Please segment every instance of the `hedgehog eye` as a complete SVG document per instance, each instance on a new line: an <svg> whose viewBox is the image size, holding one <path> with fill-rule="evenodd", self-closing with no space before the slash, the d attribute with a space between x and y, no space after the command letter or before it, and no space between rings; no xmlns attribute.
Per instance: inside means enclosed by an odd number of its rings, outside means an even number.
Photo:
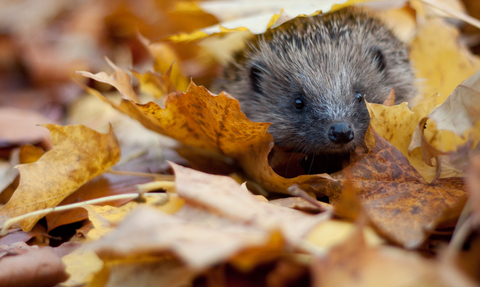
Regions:
<svg viewBox="0 0 480 287"><path fill-rule="evenodd" d="M375 46L370 49L373 56L373 61L376 65L379 70L381 71L385 70L386 67L385 58L382 52L379 47L378 47Z"/></svg>
<svg viewBox="0 0 480 287"><path fill-rule="evenodd" d="M355 100L359 103L361 103L364 99L364 97L361 93L357 92L355 94Z"/></svg>
<svg viewBox="0 0 480 287"><path fill-rule="evenodd" d="M302 110L304 107L304 101L303 103L302 99L298 98L296 98L294 104L295 109L298 110Z"/></svg>
<svg viewBox="0 0 480 287"><path fill-rule="evenodd" d="M251 87L253 91L257 93L262 94L262 92L260 82L262 72L259 67L255 66L252 66L250 70L250 75Z"/></svg>

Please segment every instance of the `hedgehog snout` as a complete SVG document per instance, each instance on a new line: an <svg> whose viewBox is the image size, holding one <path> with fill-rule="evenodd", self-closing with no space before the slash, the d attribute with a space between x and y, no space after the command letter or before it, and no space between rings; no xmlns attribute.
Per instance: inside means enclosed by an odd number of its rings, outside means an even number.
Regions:
<svg viewBox="0 0 480 287"><path fill-rule="evenodd" d="M354 132L352 128L349 124L344 122L342 122L338 123L332 124L328 132L328 137L333 143L338 144L346 144L353 140L354 138Z"/></svg>

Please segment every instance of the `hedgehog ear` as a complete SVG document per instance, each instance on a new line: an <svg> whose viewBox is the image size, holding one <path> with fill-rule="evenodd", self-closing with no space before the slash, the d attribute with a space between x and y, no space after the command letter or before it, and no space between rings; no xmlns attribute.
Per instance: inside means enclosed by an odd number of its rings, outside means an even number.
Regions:
<svg viewBox="0 0 480 287"><path fill-rule="evenodd" d="M255 64L251 66L250 71L250 77L251 87L254 92L261 94L262 92L260 82L263 73L260 65L256 64Z"/></svg>
<svg viewBox="0 0 480 287"><path fill-rule="evenodd" d="M385 59L383 54L379 47L375 46L370 48L370 53L371 53L373 58L373 62L376 64L377 68L381 71L385 70L386 66Z"/></svg>

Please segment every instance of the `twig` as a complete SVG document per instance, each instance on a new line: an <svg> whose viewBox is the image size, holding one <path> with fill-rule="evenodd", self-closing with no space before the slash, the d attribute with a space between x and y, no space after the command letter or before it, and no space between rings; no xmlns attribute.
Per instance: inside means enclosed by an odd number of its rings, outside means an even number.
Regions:
<svg viewBox="0 0 480 287"><path fill-rule="evenodd" d="M123 194L99 198L76 203L67 205L50 208L45 209L32 212L16 217L10 219L5 222L3 227L0 233L0 237L8 234L9 227L18 222L29 217L41 215L45 215L51 212L58 211L62 211L76 208L81 207L87 205L117 200L124 199L133 199L139 197L139 193L129 193L127 194ZM159 195L153 194L144 194L150 196L157 196Z"/></svg>

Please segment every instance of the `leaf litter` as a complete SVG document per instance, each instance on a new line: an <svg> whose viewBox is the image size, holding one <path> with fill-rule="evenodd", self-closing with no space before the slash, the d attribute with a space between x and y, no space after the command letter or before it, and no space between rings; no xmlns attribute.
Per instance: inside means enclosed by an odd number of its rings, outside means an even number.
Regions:
<svg viewBox="0 0 480 287"><path fill-rule="evenodd" d="M286 160L303 158L301 154L288 154L274 148L267 123L253 123L241 112L238 102L226 93L214 95L205 88L186 81L185 70L194 74L194 65L186 60L186 50L173 51L169 42L151 43L142 37L136 42L154 61L150 71L124 70L107 60L114 74L82 72L78 74L102 83L85 86L86 90L117 110L155 132L175 139L177 152L185 157L181 163L197 167L200 171L172 164L161 172L175 172L175 188L161 189L127 203L109 196L121 193L110 176L104 175L96 180L112 181L104 191L87 195L88 188L97 188L91 180L112 168L120 157L120 147L113 133L101 134L82 126L48 126L52 131L53 148L44 154L31 150L20 166L20 184L8 203L0 209L0 214L14 217L57 205L69 195L66 205L100 196L110 203L104 207L90 205L78 214L51 213L45 222L39 221L44 215L28 217L21 221L22 230L43 230L52 234L58 229L76 224L83 235L73 238L85 244L62 259L72 278L62 286L126 286L139 285L180 286L205 281L208 286L225 286L235 278L245 286L256 286L266 282L274 286L284 286L280 279L303 282L301 286L469 286L474 273L466 267L473 257L463 256L462 245L479 224L474 178L479 168L474 160L466 174L454 157L463 156L462 167L476 150L478 127L476 113L460 130L457 123L464 123L473 104L465 104L467 112L451 112L465 97L475 103L479 95L470 93L474 76L448 96L458 84L478 70L478 59L457 44L458 31L437 19L422 19L421 2L411 0L411 7L396 12L406 16L417 12L416 35L412 42L412 57L418 76L427 82L411 111L406 104L395 106L368 105L372 119L368 151L356 150L348 166L338 173L308 175L299 167L294 176L285 176ZM446 245L456 225L455 233L443 256L437 247L427 246L426 254L420 251L439 234L447 234ZM293 184L305 192L294 200L273 198L286 196ZM120 94L120 102L105 96L106 84L113 86ZM445 122L463 138L453 139L443 132ZM42 244L48 245L55 241L50 235L42 235ZM122 193L135 193L134 181L124 181L130 186ZM222 175L207 174L208 166L216 166ZM425 126L421 119L428 115L436 123ZM204 12L199 9L189 12L191 17L199 17ZM153 102L143 102L145 93L154 95ZM440 103L441 116L429 115ZM333 4L349 5L356 1L332 1ZM225 176L232 170L221 166L233 167L240 174ZM415 144L423 149L409 150L411 138ZM263 269L261 279L248 276ZM212 67L205 60L198 72ZM275 20L285 21L286 13L274 16ZM414 131L417 126L422 128L421 141ZM67 279L60 273L54 273L58 282ZM313 275L311 280L303 281L308 274ZM129 20L117 25L132 25ZM469 254L478 254L475 248ZM60 130L64 136L55 133Z"/></svg>

